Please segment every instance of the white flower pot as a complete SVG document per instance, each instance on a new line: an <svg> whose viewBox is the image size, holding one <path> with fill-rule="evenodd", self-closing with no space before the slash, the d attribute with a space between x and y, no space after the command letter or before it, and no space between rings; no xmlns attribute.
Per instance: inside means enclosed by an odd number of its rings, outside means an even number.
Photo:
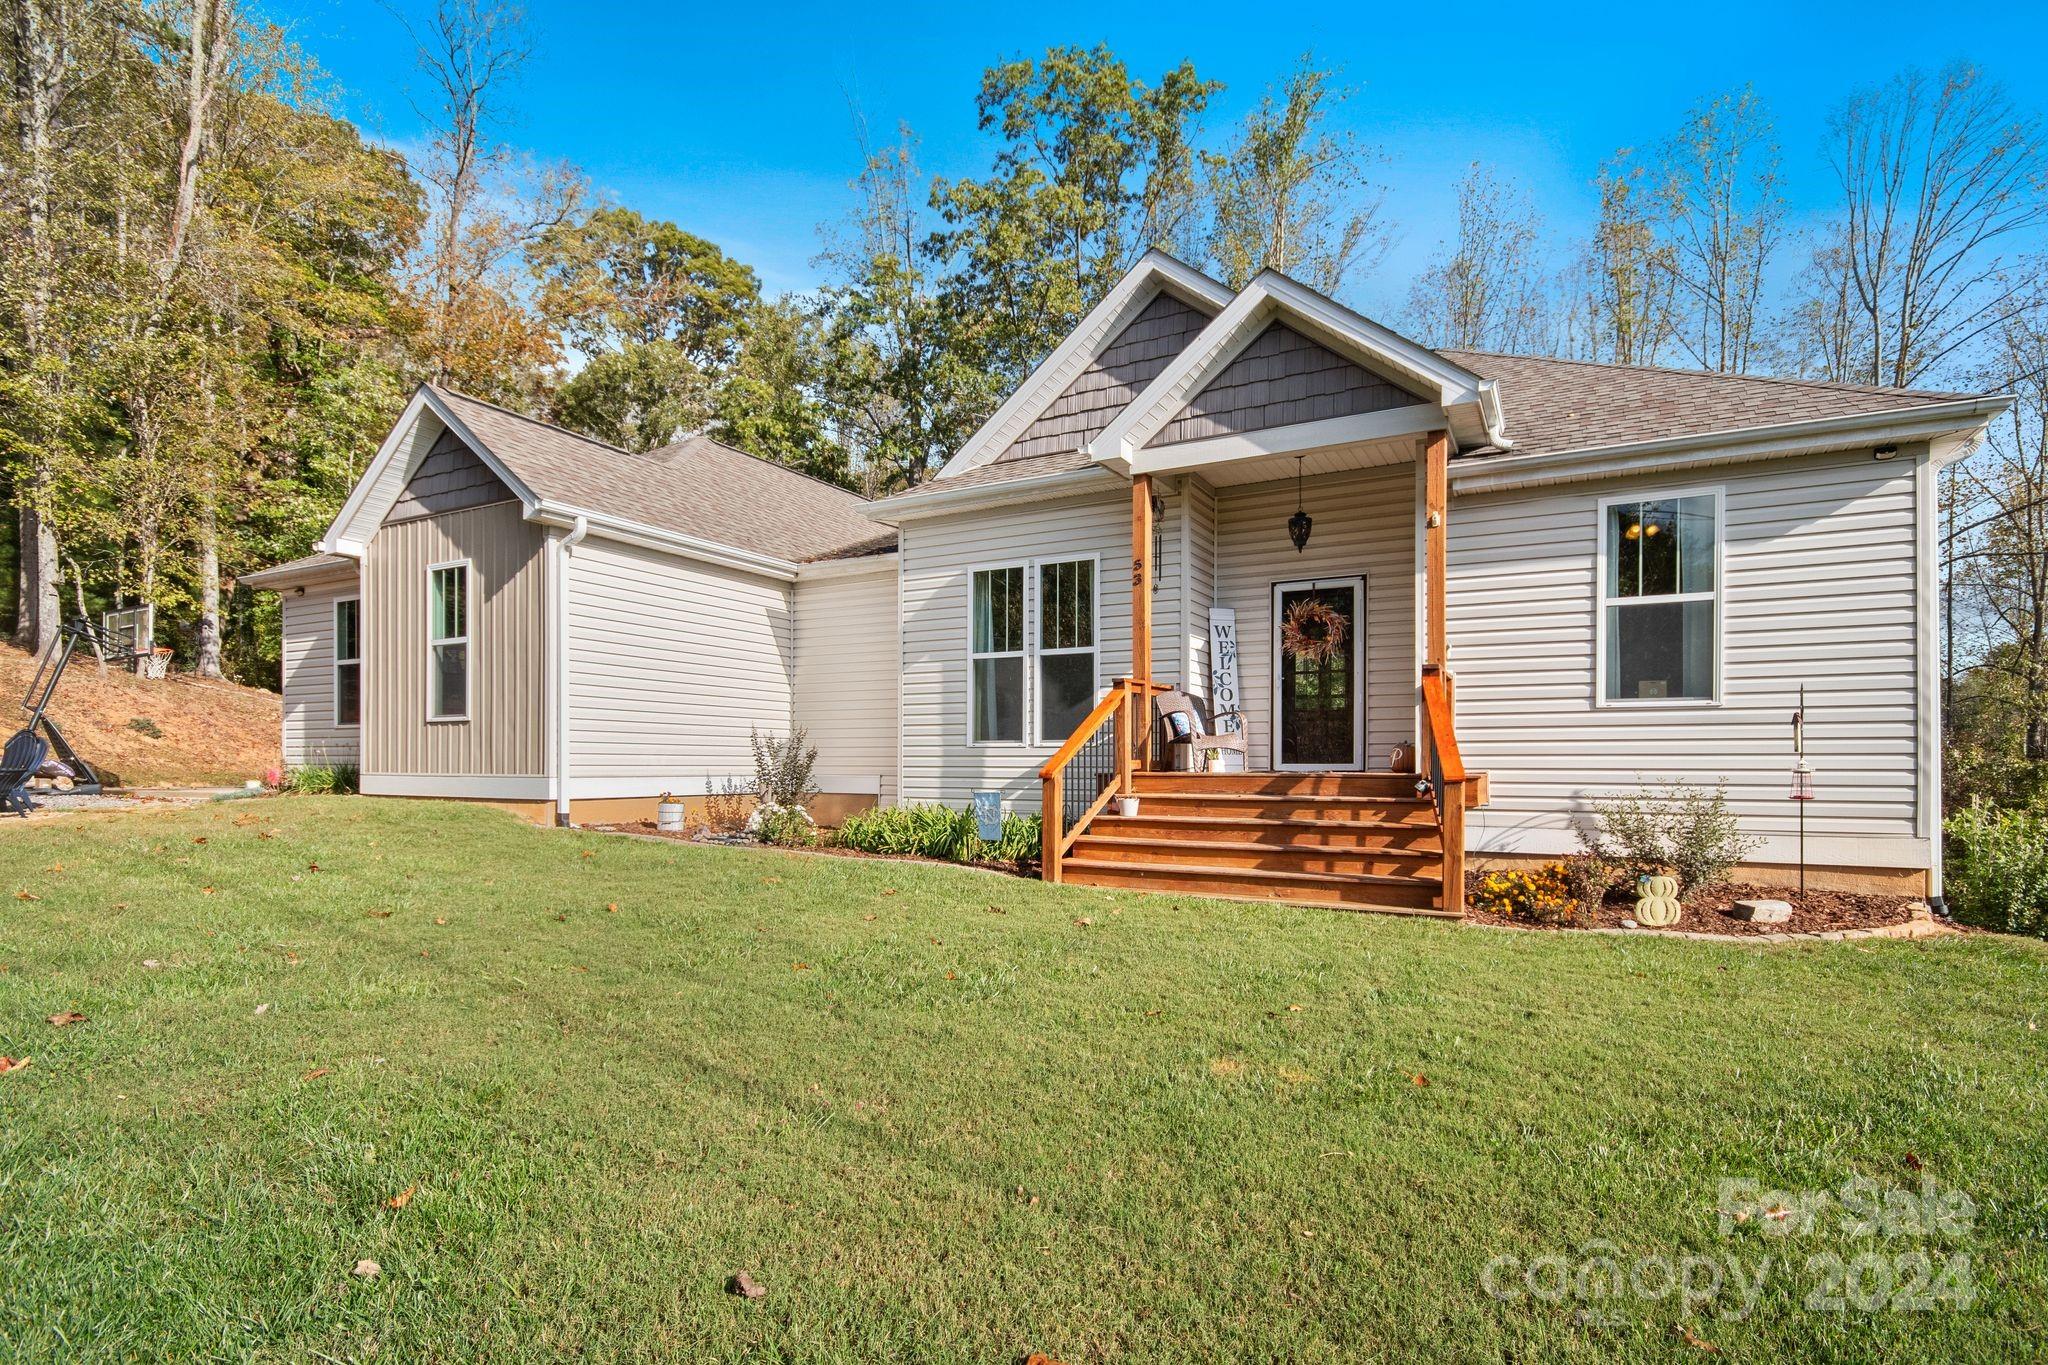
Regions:
<svg viewBox="0 0 2048 1365"><path fill-rule="evenodd" d="M681 802L662 802L658 804L657 819L657 829L662 832L681 833L684 828L686 805Z"/></svg>
<svg viewBox="0 0 2048 1365"><path fill-rule="evenodd" d="M1125 818L1135 818L1139 812L1139 800L1135 797L1122 797L1118 799L1119 814Z"/></svg>

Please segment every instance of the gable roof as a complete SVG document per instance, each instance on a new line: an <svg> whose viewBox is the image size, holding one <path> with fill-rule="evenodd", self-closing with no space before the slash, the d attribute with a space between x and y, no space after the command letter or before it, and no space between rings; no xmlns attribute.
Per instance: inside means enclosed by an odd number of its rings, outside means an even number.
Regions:
<svg viewBox="0 0 2048 1365"><path fill-rule="evenodd" d="M464 425L543 502L602 515L801 563L873 544L876 526L861 513L866 500L849 491L699 434L643 454L636 454L467 396L436 388Z"/></svg>
<svg viewBox="0 0 2048 1365"><path fill-rule="evenodd" d="M1000 462L1085 450L1089 443L1212 320L1217 309L1189 302L1161 289L1046 409L996 458Z"/></svg>
<svg viewBox="0 0 2048 1365"><path fill-rule="evenodd" d="M1900 412L1933 404L1976 398L1976 394L1853 385L1833 382L1706 372L1448 349L1441 353L1499 383L1506 422L1516 456L1595 449L1663 438L1730 432L1802 421ZM1497 445L1461 451L1461 459L1501 454Z"/></svg>

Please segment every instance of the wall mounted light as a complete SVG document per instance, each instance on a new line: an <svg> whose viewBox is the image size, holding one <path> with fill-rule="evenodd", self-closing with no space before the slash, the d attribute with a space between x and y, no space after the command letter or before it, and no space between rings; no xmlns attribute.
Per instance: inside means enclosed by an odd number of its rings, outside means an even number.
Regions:
<svg viewBox="0 0 2048 1365"><path fill-rule="evenodd" d="M1887 444L1874 448L1872 453L1875 460L1880 461L1886 461L1895 458L1899 452L1898 447L1894 444Z"/></svg>

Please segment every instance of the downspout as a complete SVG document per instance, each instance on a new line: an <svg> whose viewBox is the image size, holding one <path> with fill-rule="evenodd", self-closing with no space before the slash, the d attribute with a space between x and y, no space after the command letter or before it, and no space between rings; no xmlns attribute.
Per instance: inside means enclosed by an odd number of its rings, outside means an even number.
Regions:
<svg viewBox="0 0 2048 1365"><path fill-rule="evenodd" d="M572 558L571 552L588 534L588 518L578 515L568 533L557 540L556 571L553 576L554 596L555 717L556 729L555 760L555 825L565 828L572 824L569 776L570 726L569 685L568 571Z"/></svg>

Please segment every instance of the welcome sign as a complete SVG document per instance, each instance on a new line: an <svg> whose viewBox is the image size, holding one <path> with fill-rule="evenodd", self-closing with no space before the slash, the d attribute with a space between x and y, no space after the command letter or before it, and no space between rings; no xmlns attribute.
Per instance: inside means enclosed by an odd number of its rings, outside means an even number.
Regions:
<svg viewBox="0 0 2048 1365"><path fill-rule="evenodd" d="M1239 659L1235 612L1232 608L1211 607L1210 611L1211 663L1210 696L1212 713L1219 717L1217 724L1220 731L1233 734L1243 727L1239 716L1222 714L1240 710L1242 703L1239 680ZM1242 770L1243 755L1226 752L1221 755L1226 771Z"/></svg>

